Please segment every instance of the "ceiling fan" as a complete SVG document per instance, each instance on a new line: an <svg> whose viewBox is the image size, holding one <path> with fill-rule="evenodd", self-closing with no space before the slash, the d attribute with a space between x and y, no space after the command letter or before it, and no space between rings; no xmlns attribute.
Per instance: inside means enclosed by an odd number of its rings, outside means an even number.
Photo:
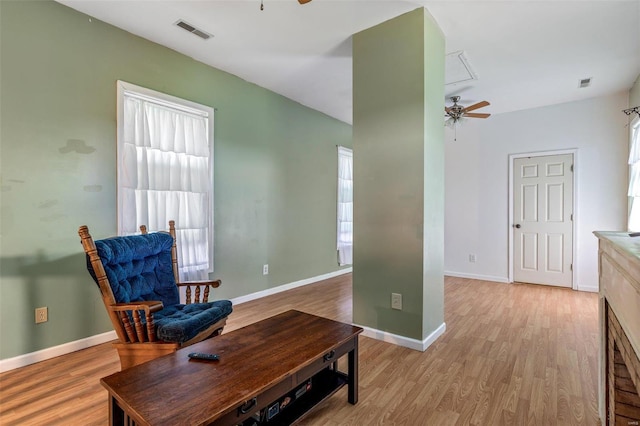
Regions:
<svg viewBox="0 0 640 426"><path fill-rule="evenodd" d="M469 112L489 105L491 104L486 101L482 101L466 107L458 104L461 96L453 96L450 98L453 103L453 105L449 107L445 107L445 115L449 117L449 120L451 120L455 123L462 118L487 118L492 114L486 113L475 113Z"/></svg>

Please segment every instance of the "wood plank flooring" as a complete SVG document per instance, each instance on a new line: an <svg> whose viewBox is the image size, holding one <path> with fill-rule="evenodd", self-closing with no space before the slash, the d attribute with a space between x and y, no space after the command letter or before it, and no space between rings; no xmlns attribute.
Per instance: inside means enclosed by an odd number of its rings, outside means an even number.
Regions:
<svg viewBox="0 0 640 426"><path fill-rule="evenodd" d="M354 406L347 404L346 389L341 390L308 416L302 424L314 425L599 425L597 409L598 307L597 295L552 287L521 284L513 285L447 277L445 281L445 318L447 331L424 353L396 346L364 337L360 337L360 401ZM118 356L108 343L0 374L0 425L104 425L108 423L107 394L98 379L119 370ZM225 333L289 309L296 309L345 322L351 322L351 274L339 277L235 306Z"/></svg>

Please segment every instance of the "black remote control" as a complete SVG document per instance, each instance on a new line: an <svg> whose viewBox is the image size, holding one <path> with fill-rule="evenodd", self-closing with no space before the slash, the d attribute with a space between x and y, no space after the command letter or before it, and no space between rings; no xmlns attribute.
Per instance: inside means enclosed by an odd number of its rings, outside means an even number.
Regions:
<svg viewBox="0 0 640 426"><path fill-rule="evenodd" d="M217 354L199 353L189 353L188 356L189 358L193 359L209 361L215 361L219 360L219 356Z"/></svg>

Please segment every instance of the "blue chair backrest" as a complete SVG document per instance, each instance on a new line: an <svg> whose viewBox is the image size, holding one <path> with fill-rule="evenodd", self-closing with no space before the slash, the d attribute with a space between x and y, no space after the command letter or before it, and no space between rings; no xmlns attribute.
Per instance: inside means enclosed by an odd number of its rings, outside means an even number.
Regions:
<svg viewBox="0 0 640 426"><path fill-rule="evenodd" d="M170 234L162 232L157 232L143 235L116 237L94 241L112 290L117 303L125 303L156 300L162 301L165 306L179 304L179 295L173 273L171 251L173 240Z"/></svg>

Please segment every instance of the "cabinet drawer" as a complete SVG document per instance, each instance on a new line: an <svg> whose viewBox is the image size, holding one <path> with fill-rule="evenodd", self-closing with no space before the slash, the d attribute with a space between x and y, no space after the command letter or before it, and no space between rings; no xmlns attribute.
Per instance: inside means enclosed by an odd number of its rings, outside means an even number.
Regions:
<svg viewBox="0 0 640 426"><path fill-rule="evenodd" d="M326 353L320 358L313 361L312 363L298 371L295 375L294 386L297 386L317 373L330 365L341 357L355 348L355 339L353 339L333 350Z"/></svg>
<svg viewBox="0 0 640 426"><path fill-rule="evenodd" d="M245 403L238 406L209 425L221 426L226 425L235 425L250 417L291 390L295 386L293 383L293 377L290 376L255 397L255 402L253 402L254 398L249 398Z"/></svg>

